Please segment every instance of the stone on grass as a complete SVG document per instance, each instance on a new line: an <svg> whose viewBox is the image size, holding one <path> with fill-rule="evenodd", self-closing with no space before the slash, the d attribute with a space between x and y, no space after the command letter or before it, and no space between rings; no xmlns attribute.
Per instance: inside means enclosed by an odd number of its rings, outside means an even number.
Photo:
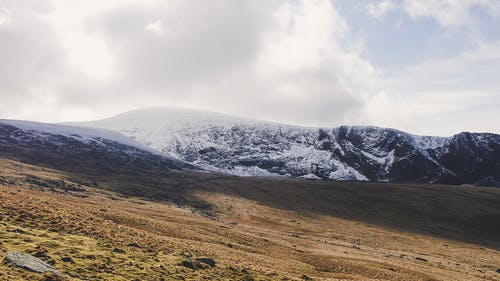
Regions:
<svg viewBox="0 0 500 281"><path fill-rule="evenodd" d="M188 268L193 269L203 269L203 265L198 261L195 260L195 261L189 259L185 259L181 261L180 264L181 265Z"/></svg>
<svg viewBox="0 0 500 281"><path fill-rule="evenodd" d="M206 257L202 258L197 258L196 260L202 263L209 265L209 266L214 267L216 266L216 261L214 259Z"/></svg>
<svg viewBox="0 0 500 281"><path fill-rule="evenodd" d="M52 266L45 262L39 259L28 254L23 253L17 252L11 252L6 255L5 260L10 263L14 265L34 272L41 273L46 273L48 272L60 275L62 274Z"/></svg>

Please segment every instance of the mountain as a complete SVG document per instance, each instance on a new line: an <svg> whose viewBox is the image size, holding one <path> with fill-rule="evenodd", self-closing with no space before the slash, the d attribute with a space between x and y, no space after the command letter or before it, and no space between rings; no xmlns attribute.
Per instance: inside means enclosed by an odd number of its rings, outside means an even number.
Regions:
<svg viewBox="0 0 500 281"><path fill-rule="evenodd" d="M296 126L260 121L210 112L178 108L150 108L123 113L108 119L76 124L80 126L96 127L119 131L133 140L175 159L191 163L204 169L242 176L283 176L319 179L433 183L500 185L500 135L485 133L462 133L449 137L417 136L393 129L365 126L343 126L335 128L316 128Z"/></svg>
<svg viewBox="0 0 500 281"><path fill-rule="evenodd" d="M92 173L111 172L133 166L136 169L151 169L157 167L164 169L194 169L195 167L187 163L161 155L155 151L117 132L104 129L73 126L14 120L0 120L0 156L35 164L44 163L49 163L50 167L79 172L84 167L92 167Z"/></svg>

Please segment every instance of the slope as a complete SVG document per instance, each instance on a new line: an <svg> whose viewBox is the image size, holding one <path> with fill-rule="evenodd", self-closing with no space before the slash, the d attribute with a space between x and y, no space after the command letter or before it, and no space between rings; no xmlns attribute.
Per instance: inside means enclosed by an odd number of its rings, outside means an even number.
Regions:
<svg viewBox="0 0 500 281"><path fill-rule="evenodd" d="M469 190L441 187L354 184L350 183L317 183L300 180L281 180L221 177L204 173L193 173L188 177L162 177L144 170L133 177L115 173L102 175L90 182L87 175L25 164L0 158L1 177L0 182L0 257L13 250L27 252L53 264L71 280L323 280L499 280L496 270L500 267L498 228L494 227L500 199L499 189L477 188ZM28 272L5 263L0 263L0 280L55 280L51 277ZM143 199L162 188L167 189L182 185L183 204L171 201L168 192L155 197L155 202ZM211 258L217 263L215 267L198 262L200 258ZM457 232L456 239L440 238L440 234ZM400 210L409 196L413 200L405 212ZM466 224L479 214L483 217L473 226ZM383 194L388 194L386 201L375 203ZM440 214L435 213L436 204L442 205ZM134 192L143 197L129 197ZM436 194L441 198L429 202ZM137 185L132 187L129 180L134 180Z"/></svg>

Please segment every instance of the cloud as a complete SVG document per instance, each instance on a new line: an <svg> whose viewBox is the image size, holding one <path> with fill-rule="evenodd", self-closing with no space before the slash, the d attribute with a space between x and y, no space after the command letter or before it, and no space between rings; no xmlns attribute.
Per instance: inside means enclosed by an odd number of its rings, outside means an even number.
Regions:
<svg viewBox="0 0 500 281"><path fill-rule="evenodd" d="M406 12L413 18L426 17L430 17L439 22L442 26L449 27L454 27L466 25L471 23L474 17L474 9L480 8L484 13L497 14L500 10L500 2L496 0L462 0L458 1L440 0L405 0L403 5Z"/></svg>
<svg viewBox="0 0 500 281"><path fill-rule="evenodd" d="M11 20L11 14L10 10L9 10L5 8L0 8L0 28L5 25L9 24Z"/></svg>
<svg viewBox="0 0 500 281"><path fill-rule="evenodd" d="M484 17L484 15L492 15L497 16L500 12L500 2L495 0L462 0L458 1L442 0L404 0L400 1L390 0L374 0L365 6L367 14L375 18L381 18L389 12L396 10L401 10L407 13L411 18L415 20L423 18L430 18L435 20L442 26L452 28L462 27L468 25L473 24L476 18Z"/></svg>
<svg viewBox="0 0 500 281"><path fill-rule="evenodd" d="M10 10L10 23L0 27L0 72L0 112L6 116L29 116L32 109L43 110L46 105L52 103L55 97L52 91L61 81L65 70L64 61L64 55L57 37L51 24L45 16L48 6L40 0L37 5L27 7L26 1L4 1L5 9Z"/></svg>
<svg viewBox="0 0 500 281"><path fill-rule="evenodd" d="M381 1L369 3L366 7L366 10L368 14L375 18L379 18L384 15L388 12L396 9L398 5L394 4L391 0L381 0Z"/></svg>
<svg viewBox="0 0 500 281"><path fill-rule="evenodd" d="M365 57L366 47L350 25L351 21L343 15L335 2L324 0L233 1L229 0L208 1L112 0L107 1L89 0L48 0L44 1L13 0L2 2L0 19L6 18L0 26L0 62L4 67L0 68L0 114L2 118L18 118L45 121L73 121L103 118L128 110L150 106L184 106L217 111L260 119L306 125L331 126L346 124L368 124L395 127L421 133L441 134L465 128L449 118L458 112L470 117L474 108L491 106L497 102L495 70L498 69L498 45L489 43L447 60L427 61L414 66L393 71L375 68ZM365 16L367 11L376 17L403 7L416 17L442 17L444 23L451 24L462 16L439 16L408 0L400 3L385 0L371 2L372 6L362 7L361 13ZM482 110L477 122L498 126L484 121L494 109ZM432 122L439 117L454 125L438 126ZM449 8L459 14L473 6L466 8ZM460 123L472 126L473 122L462 118ZM474 96L488 102L474 102Z"/></svg>
<svg viewBox="0 0 500 281"><path fill-rule="evenodd" d="M468 91L479 91L494 92L498 90L497 70L500 69L500 41L489 43L480 43L476 49L461 52L459 55L449 58L434 60L428 60L393 73L388 73L392 78L391 85L405 91L413 90L424 91L436 90L443 91L448 91L451 89L458 89Z"/></svg>
<svg viewBox="0 0 500 281"><path fill-rule="evenodd" d="M366 103L370 105L362 116L367 119L360 122L373 122L379 125L401 128L409 128L412 133L442 135L451 135L461 131L500 131L496 122L496 116L500 107L500 94L498 90L497 70L500 69L500 42L488 43L483 43L476 49L463 52L457 56L449 58L436 60L430 60L402 69L393 72L385 73L385 91L372 96L370 101ZM391 110L391 114L383 114L389 109Z"/></svg>
<svg viewBox="0 0 500 281"><path fill-rule="evenodd" d="M19 76L12 84L26 89L0 89L1 96L9 95L12 101L0 109L3 115L25 117L53 121L61 121L66 118L81 119L106 116L138 107L164 105L196 107L252 117L306 124L338 125L360 109L371 86L378 78L375 69L363 58L349 40L349 29L345 20L329 0L299 1L239 2L226 0L216 1L200 1L195 4L185 1L108 1L104 4L100 1L65 1L55 0L49 2L52 6L35 17L44 23L16 24L16 42L24 47L39 46L30 50L36 57L47 51L53 55L43 70L31 65L21 65L31 76ZM19 64L25 55L15 51L13 46L9 51L14 54L8 65ZM47 108L59 109L50 114L34 111L41 102ZM20 100L11 93L23 92L37 98ZM32 37L40 41L28 43L22 39ZM30 28L35 24L40 30L35 34ZM27 56L26 63L35 61ZM53 42L54 46L45 46L48 42ZM2 45L2 53L6 53L6 47ZM17 109L13 109L14 103L18 103Z"/></svg>
<svg viewBox="0 0 500 281"><path fill-rule="evenodd" d="M150 31L156 34L161 35L164 31L164 26L162 21L161 20L157 20L153 22L152 22L147 25L146 25L145 29Z"/></svg>

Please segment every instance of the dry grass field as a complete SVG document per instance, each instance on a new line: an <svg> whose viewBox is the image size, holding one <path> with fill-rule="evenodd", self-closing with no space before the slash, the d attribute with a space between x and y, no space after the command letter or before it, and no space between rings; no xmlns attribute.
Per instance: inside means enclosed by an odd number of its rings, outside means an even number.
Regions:
<svg viewBox="0 0 500 281"><path fill-rule="evenodd" d="M192 172L175 172L163 173L152 171L92 175L22 163L13 159L0 158L0 260L10 251L26 252L52 264L63 273L66 280L352 280L500 280L500 189L448 186L318 182L302 180L239 178ZM58 280L57 276L33 273L2 262L0 266L0 280ZM214 259L216 266L210 265L206 258Z"/></svg>

